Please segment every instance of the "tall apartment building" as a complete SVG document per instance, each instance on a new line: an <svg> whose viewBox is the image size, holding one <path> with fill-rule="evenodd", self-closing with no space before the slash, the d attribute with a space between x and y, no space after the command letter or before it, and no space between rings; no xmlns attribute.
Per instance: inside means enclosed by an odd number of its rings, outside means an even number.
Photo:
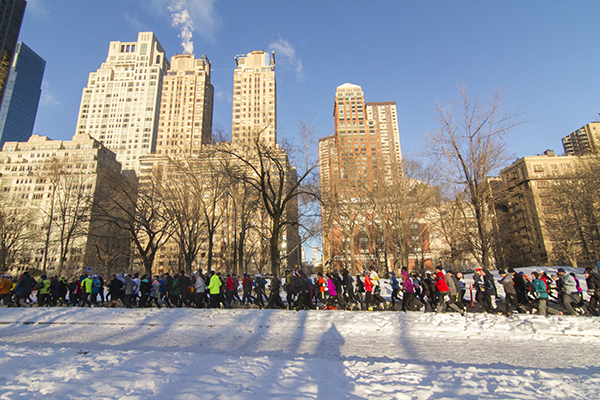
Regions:
<svg viewBox="0 0 600 400"><path fill-rule="evenodd" d="M40 98L42 80L45 67L45 61L27 46L20 42L17 47L6 85L0 108L0 148L6 141L26 141L32 134Z"/></svg>
<svg viewBox="0 0 600 400"><path fill-rule="evenodd" d="M362 87L347 83L337 87L334 104L334 134L319 140L319 153L321 192L326 200L322 212L328 221L323 223L324 257L334 260L344 260L347 256L340 254L342 248L350 247L342 252L356 252L356 257L364 269L375 258L378 244L356 230L352 234L347 230L351 217L357 225L366 225L366 217L357 210L367 208L364 204L364 191L379 185L389 185L393 183L394 173L400 173L401 151L395 102L380 102L366 103ZM342 208L336 211L328 209L328 201ZM339 216L342 209L346 216ZM345 221L338 220L346 217Z"/></svg>
<svg viewBox="0 0 600 400"><path fill-rule="evenodd" d="M553 151L547 150L543 155L523 157L501 171L499 178L490 181L496 205L495 211L497 228L501 232L496 236L510 239L502 244L507 266L517 267L543 265L552 259L552 242L545 229L543 221L544 214L551 211L552 203L549 190L563 175L571 171L576 166L577 156L555 156Z"/></svg>
<svg viewBox="0 0 600 400"><path fill-rule="evenodd" d="M341 190L347 192L359 194L363 187L370 187L378 183L391 183L392 174L401 162L401 151L395 102L365 103L363 91L360 86L346 83L337 88L334 105L335 134L319 140L319 153L321 182L321 187L324 192L331 193Z"/></svg>
<svg viewBox="0 0 600 400"><path fill-rule="evenodd" d="M6 83L17 43L22 21L26 6L26 0L0 0L0 103L4 93Z"/></svg>
<svg viewBox="0 0 600 400"><path fill-rule="evenodd" d="M212 144L212 124L214 89L211 83L211 65L207 57L195 59L193 55L184 54L171 57L171 69L164 75L163 82L156 152L157 155L167 155L172 157L196 155L200 152L202 145Z"/></svg>
<svg viewBox="0 0 600 400"><path fill-rule="evenodd" d="M260 138L266 142L273 145L277 144L277 108L275 70L275 57L274 53L269 54L264 51L253 51L243 56L236 57L237 67L234 72L233 116L232 121L232 143L249 143L256 135L260 134Z"/></svg>
<svg viewBox="0 0 600 400"><path fill-rule="evenodd" d="M569 135L562 138L562 142L565 154L566 155L578 155L576 156L600 152L600 122L592 122L582 127Z"/></svg>
<svg viewBox="0 0 600 400"><path fill-rule="evenodd" d="M117 154L117 158L125 170L139 170L139 158L155 151L159 119L158 114L164 73L170 68L162 47L152 32L140 32L136 41L130 42L110 41L107 59L98 70L89 74L87 86L83 90L78 117L76 134L89 134Z"/></svg>
<svg viewBox="0 0 600 400"><path fill-rule="evenodd" d="M383 172L382 176L386 183L392 183L392 173L399 173L398 169L401 165L401 150L395 102L366 102L367 118L370 133L374 128L378 135L376 140L379 144L381 165Z"/></svg>
<svg viewBox="0 0 600 400"><path fill-rule="evenodd" d="M107 234L108 225L99 218L98 200L102 197L105 189L113 186L118 179L122 179L121 168L114 153L87 134L75 134L71 140L57 141L38 135L32 135L27 142L6 142L0 154L0 193L4 207L27 224L27 239L17 257L9 266L12 273L34 268L52 275L71 276L78 275L88 267L92 267L95 272L102 272L106 265L108 252L112 252L111 265L118 271L123 271L129 261L129 244L127 233L116 229ZM61 272L59 266L62 257L63 263Z"/></svg>

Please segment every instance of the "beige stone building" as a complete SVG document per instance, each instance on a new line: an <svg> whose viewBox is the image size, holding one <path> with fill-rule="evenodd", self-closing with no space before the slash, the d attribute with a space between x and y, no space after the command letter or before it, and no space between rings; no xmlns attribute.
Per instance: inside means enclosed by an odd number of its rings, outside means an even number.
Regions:
<svg viewBox="0 0 600 400"><path fill-rule="evenodd" d="M506 238L498 244L505 260L505 267L516 267L542 265L548 264L552 257L552 243L544 227L543 218L544 214L550 212L552 205L549 190L563 175L571 171L576 166L578 158L574 156L556 156L553 151L548 150L541 155L524 157L517 160L512 164L502 170L498 179L490 181L494 197L496 220L496 224L499 231L498 237Z"/></svg>
<svg viewBox="0 0 600 400"><path fill-rule="evenodd" d="M289 164L286 153L276 145L276 94L274 56L259 50L236 58L237 66L234 72L232 143L212 144L212 112L213 90L210 81L210 64L207 58L196 59L188 55L176 55L171 60L171 68L164 77L156 154L142 157L140 171L142 185L155 184L149 181L159 176L162 181L164 197L184 182L189 186L189 199L204 208L203 212L194 211L195 226L199 226L199 250L193 261L192 270L207 269L210 257L211 268L225 272L262 272L268 270L269 221L259 197L240 184L231 182L225 166L242 165L232 154L228 155L224 148L242 150L252 159L252 140L258 132L274 154L282 160L290 172L289 177L295 177L295 169ZM176 234L161 244L153 267L156 272L178 271L185 267ZM284 267L300 264L300 241L297 224L288 226L281 235L280 252ZM292 202L288 212L298 221L298 202ZM215 230L211 244L208 239L210 230Z"/></svg>
<svg viewBox="0 0 600 400"><path fill-rule="evenodd" d="M106 185L114 185L116 179L122 179L121 166L114 153L88 134L75 134L71 141L52 140L46 137L34 135L26 142L6 142L0 154L0 189L5 208L10 208L16 217L27 215L27 240L8 271L19 272L29 269L44 271L51 275L73 276L80 273L90 266L95 273L105 273L110 270L122 272L129 263L129 241L126 233L110 228L101 221L98 205Z"/></svg>
<svg viewBox="0 0 600 400"><path fill-rule="evenodd" d="M168 203L170 196L186 196L187 202L175 201L171 207L184 207L181 212L197 230L190 234L199 245L197 254L193 261L192 270L207 270L210 258L211 269L240 275L244 272L255 273L270 273L269 262L270 221L258 194L252 187L232 178L229 174L242 164L235 157L218 148L231 144L204 145L198 154L188 158L164 156L147 157L141 160L141 185L159 185L162 197ZM185 268L180 245L182 239L175 233L160 246L152 269L157 273L176 272ZM283 260L281 268L292 268L300 263L300 240L297 224L290 224L282 230L280 238L280 255ZM286 218L298 221L298 205L296 200L288 205ZM294 169L289 164L286 153L278 149L272 149L280 155L283 163L287 164L289 171L286 176L291 180L295 179ZM173 219L174 229L178 229L178 223ZM212 230L212 244L208 241Z"/></svg>
<svg viewBox="0 0 600 400"><path fill-rule="evenodd" d="M232 123L232 143L248 143L257 133L267 143L274 146L277 142L277 105L275 71L275 53L270 54L262 51L253 51L247 54L236 57L237 67L234 72L233 114Z"/></svg>
<svg viewBox="0 0 600 400"><path fill-rule="evenodd" d="M600 122L593 122L584 126L572 133L562 139L563 148L564 148L565 155L576 155L578 156L600 152Z"/></svg>
<svg viewBox="0 0 600 400"><path fill-rule="evenodd" d="M127 42L114 41L110 43L107 57L98 70L89 74L88 82L82 93L76 129L76 134L87 134L95 138L117 154L117 159L122 165L124 170L138 170L140 157L155 151L158 128L158 111L160 104L163 76L169 65L162 47L152 32L139 32L137 41Z"/></svg>
<svg viewBox="0 0 600 400"><path fill-rule="evenodd" d="M185 54L172 56L170 65L171 69L164 75L160 108L159 127L155 154L159 155L186 156L198 155L202 145L212 144L212 127L214 88L211 83L211 65L207 57L197 59L192 55Z"/></svg>

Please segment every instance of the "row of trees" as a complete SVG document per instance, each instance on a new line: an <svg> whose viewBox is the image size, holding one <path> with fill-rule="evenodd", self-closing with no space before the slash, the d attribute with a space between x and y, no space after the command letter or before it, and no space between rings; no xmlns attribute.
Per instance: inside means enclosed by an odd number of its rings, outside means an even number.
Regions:
<svg viewBox="0 0 600 400"><path fill-rule="evenodd" d="M297 168L290 166L289 155L306 154L303 149L282 145L274 146L266 144L258 134L245 145L221 142L206 147L194 157L182 157L178 151L176 157L158 156L144 161L140 177L116 181L107 186L112 188L100 203L102 223L116 225L120 230L128 232L137 256L147 274L151 272L160 249L178 258L177 267L189 272L199 268L207 270L224 267L230 272L240 274L252 266L262 272L265 267L273 274L279 275L281 261L287 257L295 257L292 263L299 263L300 243L316 233L310 204L318 199L316 180L317 161L305 156L306 162ZM311 124L302 122L299 137L308 140L315 130ZM294 248L281 249L284 240ZM219 255L218 265L214 256ZM297 238L298 230L302 236Z"/></svg>
<svg viewBox="0 0 600 400"><path fill-rule="evenodd" d="M252 265L261 270L267 266L273 274L279 275L281 260L300 248L282 250L282 240L296 245L325 231L329 257L336 256L355 272L358 265L366 266L356 255L366 254L387 273L388 258L394 259L394 267L407 266L411 257L422 267L433 236L446 247L440 254L458 269L463 260L471 258L486 269L506 262L499 250L506 252L518 239L504 233L502 224L494 223L495 210L502 202L490 188L491 178L510 161L505 139L508 132L521 122L521 113L502 113L502 92L496 92L490 102L469 95L466 88L461 87L459 100L437 106L439 129L429 134L427 145L430 166L406 158L373 185L362 187L359 193L341 183L334 192L320 194L317 172L318 163L314 151L315 127L304 121L299 122L297 142L268 145L261 140L259 132L245 143L220 142L204 147L197 157L156 157L146 160L140 177L109 173L101 175L104 182L88 182L90 175L69 173L63 160L48 160L43 172L33 176L51 188L42 208L20 208L15 197L6 196L0 215L0 267L4 270L22 254L31 253L33 242L43 270L53 261L49 255L55 254L60 275L76 242L84 236L106 274L129 258L129 243L145 272L151 273L160 249L167 247L177 257L176 268L189 272L200 267L197 260L202 259L206 270L225 265L234 273L243 273ZM551 188L552 207L547 207L543 220L545 232L552 237L555 256L575 264L583 257L589 264L600 258L600 240L598 203L600 163L597 158L587 156L573 172ZM289 236L296 230L300 232L298 240ZM218 266L212 255L219 254Z"/></svg>
<svg viewBox="0 0 600 400"><path fill-rule="evenodd" d="M345 188L339 186L332 198L325 199L323 222L326 231L336 232L339 237L333 237L333 253L346 255L347 263L355 269L355 245L361 241L348 239L364 235L372 247L379 247L379 250L370 249L369 254L382 254L375 257L377 263L389 255L401 266L408 266L409 255L419 261L418 267L423 268L424 252L429 246L429 235L433 233L443 244L446 250L440 253L458 269L462 260L473 257L483 268L491 268L494 263L495 232L492 221L494 205L488 179L506 166L510 156L506 150L505 137L510 130L520 123L521 112L506 114L502 112L502 91L496 91L491 101L469 96L467 89L463 86L458 100L436 106L439 129L428 135L427 146L430 165L425 168L420 162L405 159L393 172L390 180L377 178L377 186L368 184L361 188L361 196L352 195L344 199Z"/></svg>

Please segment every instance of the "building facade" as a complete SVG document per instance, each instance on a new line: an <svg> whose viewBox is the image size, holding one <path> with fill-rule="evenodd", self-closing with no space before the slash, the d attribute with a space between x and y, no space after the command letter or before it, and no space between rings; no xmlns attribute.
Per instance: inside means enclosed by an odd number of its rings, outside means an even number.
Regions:
<svg viewBox="0 0 600 400"><path fill-rule="evenodd" d="M117 154L117 159L122 165L124 170L139 170L139 157L155 152L158 131L159 111L164 74L170 67L162 47L152 32L140 32L136 41L130 42L110 41L107 59L98 70L89 74L87 86L83 89L77 124L76 133L91 135Z"/></svg>
<svg viewBox="0 0 600 400"><path fill-rule="evenodd" d="M541 155L523 157L501 171L498 179L490 181L491 186L494 197L497 237L507 239L497 244L499 252L503 255L505 267L517 267L545 265L552 259L553 244L544 225L544 215L552 213L552 202L550 189L563 175L571 172L577 166L577 156L555 156L553 151L548 150Z"/></svg>
<svg viewBox="0 0 600 400"><path fill-rule="evenodd" d="M202 145L212 144L212 127L214 88L211 83L211 65L207 57L197 59L192 55L184 54L172 56L170 65L171 69L164 75L160 110L159 127L156 148L156 155L187 156L196 155L200 152Z"/></svg>
<svg viewBox="0 0 600 400"><path fill-rule="evenodd" d="M396 178L401 175L401 150L397 115L395 102L366 102L362 87L347 83L337 87L334 103L334 134L319 140L319 153L321 192L324 199L322 208L323 224L323 246L324 260L331 261L350 262L353 269L363 269L371 265L383 263L389 268L394 265L394 259L390 254L390 248L384 243L383 222L388 218L372 208L368 196L378 188L392 186ZM424 262L417 262L414 257L408 261L412 266L430 264L427 238L418 241L424 245L415 246ZM427 229L421 229L426 235Z"/></svg>
<svg viewBox="0 0 600 400"><path fill-rule="evenodd" d="M0 0L0 103L2 99L11 66L26 6L26 0Z"/></svg>
<svg viewBox="0 0 600 400"><path fill-rule="evenodd" d="M237 144L249 143L258 135L267 143L274 146L277 142L277 105L275 71L275 57L274 53L269 54L264 51L253 51L244 55L235 57L237 67L234 72L233 114L232 123L232 143Z"/></svg>
<svg viewBox="0 0 600 400"><path fill-rule="evenodd" d="M583 155L597 153L600 151L600 122L592 122L582 127L569 135L562 138L562 142L565 154L566 155Z"/></svg>
<svg viewBox="0 0 600 400"><path fill-rule="evenodd" d="M32 134L40 98L42 80L45 67L45 61L28 47L20 42L17 47L6 85L0 108L0 148L5 142L12 141L22 142L27 141Z"/></svg>
<svg viewBox="0 0 600 400"><path fill-rule="evenodd" d="M106 189L122 177L120 164L116 160L116 155L87 134L77 134L69 141L55 141L43 136L33 135L25 142L6 142L0 154L0 191L4 209L10 211L15 219L24 218L26 229L22 236L26 239L19 248L19 252L9 265L9 271L18 273L28 269L36 269L49 275L72 276L78 275L89 267L97 273L123 272L129 263L129 240L126 232L108 231L108 226L103 222L98 205Z"/></svg>
<svg viewBox="0 0 600 400"><path fill-rule="evenodd" d="M163 155L143 158L141 162L140 179L141 191L145 187L159 188L162 201L161 205L172 213L174 233L165 240L157 252L153 268L156 273L175 272L187 269L181 249L182 245L197 244L197 252L192 261L192 271L211 269L235 275L245 273L270 273L269 253L271 221L266 212L259 193L251 186L233 177L237 174L252 173L248 167L231 154L230 142L203 146L198 154L185 159ZM296 200L287 205L285 218L290 222L280 232L279 253L282 260L281 269L291 269L300 264L300 238L298 232L298 205ZM296 179L295 170L289 164L286 153L279 149L273 149L287 167L286 177L291 185ZM185 229L186 226L194 226L193 230ZM278 173L273 167L273 177Z"/></svg>

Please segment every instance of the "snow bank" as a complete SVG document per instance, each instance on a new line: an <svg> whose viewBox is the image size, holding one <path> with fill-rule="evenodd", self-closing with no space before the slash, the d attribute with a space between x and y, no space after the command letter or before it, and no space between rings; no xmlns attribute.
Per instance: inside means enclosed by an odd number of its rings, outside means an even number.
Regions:
<svg viewBox="0 0 600 400"><path fill-rule="evenodd" d="M429 399L451 398L530 399L572 398L597 399L600 393L600 318L517 316L438 314L380 312L236 310L156 309L0 309L0 399L74 399L84 397L98 399L254 399L277 398L286 399L349 398L396 399L406 398Z"/></svg>

